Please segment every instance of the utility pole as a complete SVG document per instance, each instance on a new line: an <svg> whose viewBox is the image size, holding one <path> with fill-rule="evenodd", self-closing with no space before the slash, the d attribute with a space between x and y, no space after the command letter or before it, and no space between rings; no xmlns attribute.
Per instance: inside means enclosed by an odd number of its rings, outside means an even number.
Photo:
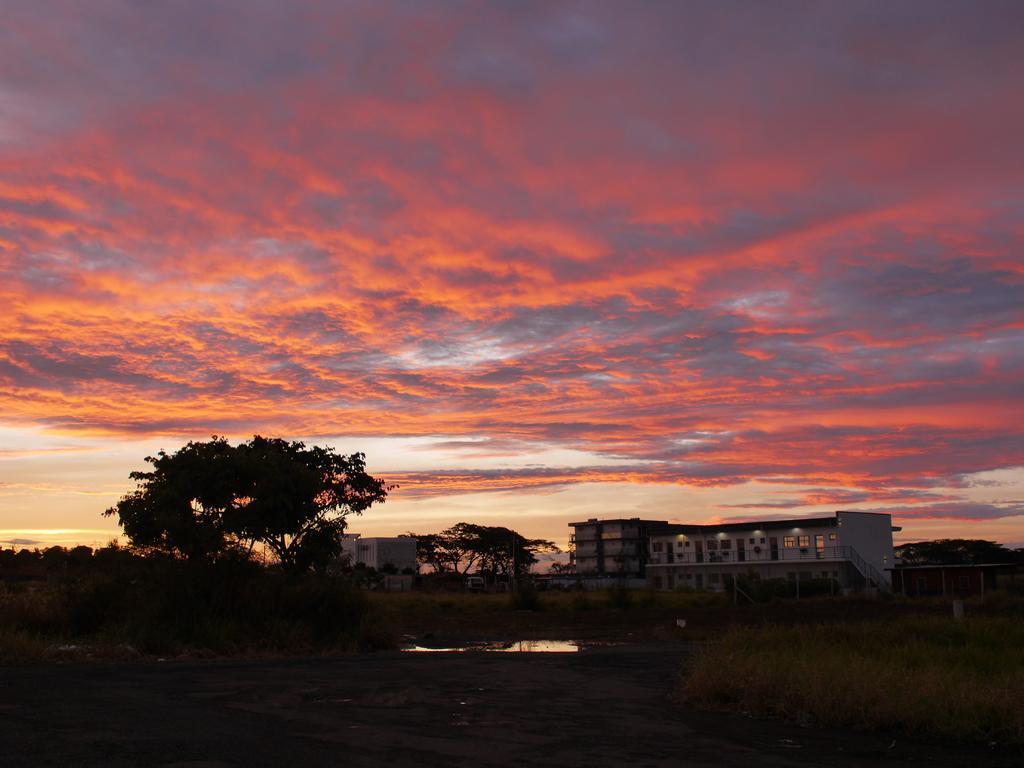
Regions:
<svg viewBox="0 0 1024 768"><path fill-rule="evenodd" d="M510 587L513 592L517 592L516 565L515 535L513 535L510 545L511 564L510 583Z"/></svg>

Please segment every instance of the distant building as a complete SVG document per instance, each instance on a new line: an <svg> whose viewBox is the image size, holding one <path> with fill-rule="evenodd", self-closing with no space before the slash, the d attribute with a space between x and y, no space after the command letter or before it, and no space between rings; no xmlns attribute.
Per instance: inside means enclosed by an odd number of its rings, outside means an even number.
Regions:
<svg viewBox="0 0 1024 768"><path fill-rule="evenodd" d="M662 589L681 587L721 589L732 579L754 576L764 579L787 579L791 580L832 579L844 590L892 588L889 571L894 565L892 534L895 529L888 514L839 511L829 516L708 525L666 524L650 527L650 555L645 567L650 586Z"/></svg>
<svg viewBox="0 0 1024 768"><path fill-rule="evenodd" d="M592 580L643 581L646 577L646 568L649 557L649 542L652 535L668 526L667 521L642 520L638 518L601 520L593 518L583 522L569 523L575 532L570 536L570 563L574 565L577 577Z"/></svg>
<svg viewBox="0 0 1024 768"><path fill-rule="evenodd" d="M379 571L390 565L395 567L399 573L408 569L417 572L418 566L416 555L416 538L408 536L388 537L362 537L358 534L344 534L341 541L343 556L347 557L352 566L361 564Z"/></svg>

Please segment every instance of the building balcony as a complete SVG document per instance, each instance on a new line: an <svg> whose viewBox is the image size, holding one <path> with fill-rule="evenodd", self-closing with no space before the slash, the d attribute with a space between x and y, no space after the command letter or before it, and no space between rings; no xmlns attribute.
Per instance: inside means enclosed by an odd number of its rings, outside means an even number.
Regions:
<svg viewBox="0 0 1024 768"><path fill-rule="evenodd" d="M603 552L605 555L612 556L622 555L627 556L638 556L640 549L640 544L636 541L616 541L605 541L603 547Z"/></svg>
<svg viewBox="0 0 1024 768"><path fill-rule="evenodd" d="M798 562L854 560L857 556L852 547L840 546L819 548L780 548L773 550L769 547L762 547L760 553L752 549L742 550L721 550L699 553L688 550L684 552L652 552L647 564L656 566L675 565L685 566L725 564L753 564L777 562Z"/></svg>

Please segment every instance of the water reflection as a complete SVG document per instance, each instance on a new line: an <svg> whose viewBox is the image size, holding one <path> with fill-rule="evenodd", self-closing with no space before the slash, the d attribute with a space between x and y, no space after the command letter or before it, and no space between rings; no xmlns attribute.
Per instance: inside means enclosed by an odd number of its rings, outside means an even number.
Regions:
<svg viewBox="0 0 1024 768"><path fill-rule="evenodd" d="M473 651L519 653L571 653L580 651L582 646L578 641L570 640L517 640L515 641L503 641L471 643L447 647L434 647L416 644L407 646L401 649L407 652L462 652Z"/></svg>

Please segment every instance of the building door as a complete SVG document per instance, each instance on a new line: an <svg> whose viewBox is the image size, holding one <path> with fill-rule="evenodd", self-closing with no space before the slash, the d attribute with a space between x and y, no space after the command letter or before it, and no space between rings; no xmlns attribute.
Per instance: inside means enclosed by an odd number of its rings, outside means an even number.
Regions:
<svg viewBox="0 0 1024 768"><path fill-rule="evenodd" d="M695 558L697 563L704 563L703 542L699 539L694 542L695 552Z"/></svg>
<svg viewBox="0 0 1024 768"><path fill-rule="evenodd" d="M770 556L773 561L779 559L778 537L769 537Z"/></svg>
<svg viewBox="0 0 1024 768"><path fill-rule="evenodd" d="M739 538L736 540L737 546L737 560L740 562L745 562L746 558L745 553L745 541L743 538Z"/></svg>

